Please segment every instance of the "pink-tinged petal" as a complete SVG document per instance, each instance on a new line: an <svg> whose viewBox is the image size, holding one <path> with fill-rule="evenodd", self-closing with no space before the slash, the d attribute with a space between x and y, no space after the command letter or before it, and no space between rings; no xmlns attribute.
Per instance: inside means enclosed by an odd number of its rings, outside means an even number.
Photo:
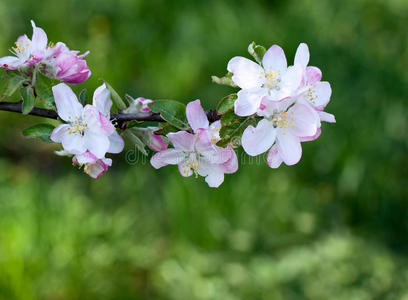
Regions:
<svg viewBox="0 0 408 300"><path fill-rule="evenodd" d="M86 131L83 138L85 141L85 145L87 149L91 152L98 158L103 158L108 150L110 146L110 144L109 140L107 136L102 134L96 134L92 132L88 131Z"/></svg>
<svg viewBox="0 0 408 300"><path fill-rule="evenodd" d="M150 162L153 167L157 169L167 165L169 164L173 165L180 164L185 160L186 156L186 155L183 151L175 149L167 149L162 151L161 151L153 155Z"/></svg>
<svg viewBox="0 0 408 300"><path fill-rule="evenodd" d="M291 121L287 130L283 130L287 132L289 130L293 135L300 137L312 136L316 134L319 122L319 117L316 111L308 105L298 103L291 107L288 112L288 117ZM294 125L293 127L290 125Z"/></svg>
<svg viewBox="0 0 408 300"><path fill-rule="evenodd" d="M223 173L231 174L236 172L238 169L238 161L237 156L235 152L231 147L227 147L227 148L231 153L231 158L220 166Z"/></svg>
<svg viewBox="0 0 408 300"><path fill-rule="evenodd" d="M23 63L19 58L12 56L7 56L0 58L0 67L4 69L5 70L15 70L19 68Z"/></svg>
<svg viewBox="0 0 408 300"><path fill-rule="evenodd" d="M240 90L237 95L238 97L234 104L234 109L235 113L239 116L249 116L255 114L260 106L261 101L263 97L267 94L266 90L262 88L254 88L256 89Z"/></svg>
<svg viewBox="0 0 408 300"><path fill-rule="evenodd" d="M80 154L86 151L85 140L80 134L75 133L71 133L67 132L69 133L62 136L62 140L61 142L64 149L65 150L70 153L75 154Z"/></svg>
<svg viewBox="0 0 408 300"><path fill-rule="evenodd" d="M65 135L67 135L70 127L68 124L61 124L52 131L50 138L53 142L60 143L61 143L64 136Z"/></svg>
<svg viewBox="0 0 408 300"><path fill-rule="evenodd" d="M215 145L212 140L212 135L210 130L202 129L197 130L197 140L195 146L196 151L201 154L204 158L212 164L220 164L224 163L230 159L232 154L227 148L222 148Z"/></svg>
<svg viewBox="0 0 408 300"><path fill-rule="evenodd" d="M95 155L88 151L87 152L80 154L78 154L73 157L73 162L75 159L75 164L83 165L84 164L92 164L96 163L98 159Z"/></svg>
<svg viewBox="0 0 408 300"><path fill-rule="evenodd" d="M110 120L100 113L98 109L95 106L87 104L89 105L86 105L83 111L83 119L86 123L89 131L99 134L103 134L108 136L112 134L115 130L114 126L113 125L110 121Z"/></svg>
<svg viewBox="0 0 408 300"><path fill-rule="evenodd" d="M321 121L323 121L331 123L336 123L335 116L332 114L326 112L320 111L318 111L318 115L319 115Z"/></svg>
<svg viewBox="0 0 408 300"><path fill-rule="evenodd" d="M200 128L207 129L209 126L209 122L207 118L207 116L203 109L201 105L200 100L196 100L187 104L186 111L187 120L194 132L198 130Z"/></svg>
<svg viewBox="0 0 408 300"><path fill-rule="evenodd" d="M267 160L267 164L272 168L278 168L281 164L283 161L280 156L279 153L278 148L275 144L270 150L268 154Z"/></svg>
<svg viewBox="0 0 408 300"><path fill-rule="evenodd" d="M82 117L83 107L79 102L76 96L73 92L70 87L63 83L61 83L52 87L52 89L59 117L63 120L68 122L80 117Z"/></svg>
<svg viewBox="0 0 408 300"><path fill-rule="evenodd" d="M298 47L295 56L294 63L295 65L299 65L304 69L306 68L309 62L310 56L309 50L307 44L304 43L300 43Z"/></svg>
<svg viewBox="0 0 408 300"><path fill-rule="evenodd" d="M188 177L192 175L193 175L193 170L192 170L190 165L188 165L188 161L183 161L183 162L178 164L178 169L180 174L184 177Z"/></svg>
<svg viewBox="0 0 408 300"><path fill-rule="evenodd" d="M105 84L103 84L95 90L93 97L93 104L99 111L101 113L108 118L110 117L110 112L112 105L112 101L110 97L110 91L107 89Z"/></svg>
<svg viewBox="0 0 408 300"><path fill-rule="evenodd" d="M277 137L277 142L276 144L281 158L285 164L289 165L293 165L297 163L300 159L302 154L302 150L299 138L291 134L285 133L287 134L278 134Z"/></svg>
<svg viewBox="0 0 408 300"><path fill-rule="evenodd" d="M242 136L242 145L246 153L252 156L255 156L263 153L270 149L275 141L276 135L276 131L274 127L272 122L264 119L258 123L256 127L248 126L245 130Z"/></svg>
<svg viewBox="0 0 408 300"><path fill-rule="evenodd" d="M44 56L47 45L47 36L44 30L40 28L35 26L35 24L32 20L31 22L33 29L33 34L31 43L30 48L31 46L31 52L33 56L37 56L41 60Z"/></svg>
<svg viewBox="0 0 408 300"><path fill-rule="evenodd" d="M168 145L163 139L160 135L152 134L151 134L149 142L148 141L147 145L151 150L156 151L160 151L164 150L168 148Z"/></svg>
<svg viewBox="0 0 408 300"><path fill-rule="evenodd" d="M194 148L195 136L185 131L178 131L180 132L166 134L171 143L173 144L174 148L179 149L185 151L193 151Z"/></svg>
<svg viewBox="0 0 408 300"><path fill-rule="evenodd" d="M299 137L299 140L302 142L312 141L317 139L321 134L321 128L318 128L315 135L307 137Z"/></svg>
<svg viewBox="0 0 408 300"><path fill-rule="evenodd" d="M289 106L293 104L296 100L296 98L290 97L283 98L283 99L279 101L275 101L274 99L269 96L264 96L266 97L263 97L261 102L260 109L256 113L260 116L269 117L273 115L274 113L282 111L286 111Z"/></svg>
<svg viewBox="0 0 408 300"><path fill-rule="evenodd" d="M285 54L283 50L280 46L276 45L272 45L266 52L262 60L262 64L265 69L267 72L271 71L275 71L279 70L282 73L286 71L287 67L287 62Z"/></svg>
<svg viewBox="0 0 408 300"><path fill-rule="evenodd" d="M311 84L321 81L322 75L322 73L320 69L316 67L312 66L310 66L306 68L306 83Z"/></svg>
<svg viewBox="0 0 408 300"><path fill-rule="evenodd" d="M86 173L91 177L95 179L99 178L102 175L107 172L108 168L108 167L112 165L112 160L108 158L104 158L96 161L96 163L91 164L87 164L84 169L85 173Z"/></svg>
<svg viewBox="0 0 408 300"><path fill-rule="evenodd" d="M256 63L246 58L242 57L233 57L229 62L227 68L229 72L233 73L232 79L234 83L238 86L243 89L248 89L261 87L265 80L265 76L264 71L262 67Z"/></svg>
<svg viewBox="0 0 408 300"><path fill-rule="evenodd" d="M124 148L125 143L124 142L123 138L115 131L108 137L110 143L109 148L107 152L112 153L121 153Z"/></svg>
<svg viewBox="0 0 408 300"><path fill-rule="evenodd" d="M331 95L332 91L329 82L324 81L315 83L312 89L313 90L312 95L313 99L309 99L312 101L312 105L321 109L322 109L327 105L330 100Z"/></svg>

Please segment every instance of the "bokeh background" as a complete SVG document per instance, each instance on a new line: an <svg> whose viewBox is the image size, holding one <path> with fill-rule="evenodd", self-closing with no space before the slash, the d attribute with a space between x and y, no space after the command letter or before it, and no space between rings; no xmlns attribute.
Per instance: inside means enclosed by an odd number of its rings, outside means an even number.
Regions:
<svg viewBox="0 0 408 300"><path fill-rule="evenodd" d="M46 30L51 41L65 41L71 49L90 50L88 62L93 74L87 82L77 87L78 91L85 87L91 91L101 84L99 78L107 79L119 92L153 99L168 98L186 102L200 98L205 108L213 108L221 97L230 93L234 89L211 84L210 75L225 75L227 60L236 55L248 56L246 49L251 40L266 46L277 44L282 45L291 63L298 43L306 41L311 51L311 65L319 66L333 89L332 101L326 109L337 116L337 124L323 124L323 135L316 142L304 143L302 161L295 166L272 170L262 161L242 156L239 172L228 176L220 189L209 189L202 178L182 178L175 167L170 166L156 171L143 158L126 156L126 151L114 158L114 166L96 182L72 167L69 159L53 156L57 146L24 139L20 134L24 128L43 120L0 111L0 299L222 299L408 299L408 125L407 121L408 71L408 2L404 0L295 0L281 1L207 0L203 1L171 0L81 0L61 1L1 0L0 5L0 56L6 55L18 35L31 32L30 19Z"/></svg>

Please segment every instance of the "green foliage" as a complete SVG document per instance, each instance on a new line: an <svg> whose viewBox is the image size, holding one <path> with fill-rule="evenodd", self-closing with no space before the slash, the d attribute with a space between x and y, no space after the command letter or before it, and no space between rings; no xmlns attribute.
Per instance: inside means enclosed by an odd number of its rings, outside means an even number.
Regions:
<svg viewBox="0 0 408 300"><path fill-rule="evenodd" d="M237 98L237 94L234 93L234 94L229 95L221 99L217 106L217 112L220 114L224 114L234 109L234 104Z"/></svg>
<svg viewBox="0 0 408 300"><path fill-rule="evenodd" d="M224 147L228 145L235 147L240 146L241 142L241 138L244 130L250 125L256 126L256 119L252 116L247 117L243 117L237 116L233 111L229 111L223 115L221 119L222 129L221 127L220 134L221 140L216 144L219 146Z"/></svg>
<svg viewBox="0 0 408 300"><path fill-rule="evenodd" d="M45 142L53 142L50 140L50 136L52 132L55 127L49 124L38 124L23 130L23 135L28 138L38 138Z"/></svg>
<svg viewBox="0 0 408 300"><path fill-rule="evenodd" d="M251 56L253 56L256 61L260 64L262 64L262 59L266 51L266 50L263 46L257 45L256 46L255 42L252 42L248 47L248 51Z"/></svg>
<svg viewBox="0 0 408 300"><path fill-rule="evenodd" d="M37 102L41 107L49 109L55 109L55 104L53 95L52 88L55 84L54 80L51 79L45 76L38 72L37 71L36 78L36 83L35 85L37 97L38 101Z"/></svg>
<svg viewBox="0 0 408 300"><path fill-rule="evenodd" d="M222 78L213 75L212 77L211 75L212 82L213 82L220 85L225 85L233 87L237 87L237 86L232 80L232 78L233 74L229 72L223 77L220 77Z"/></svg>
<svg viewBox="0 0 408 300"><path fill-rule="evenodd" d="M0 87L1 94L1 98L10 100L9 98L20 100L19 93L15 94L23 85L25 83L28 81L25 77L23 77L16 73L13 72L6 75L4 75L1 79L2 83Z"/></svg>
<svg viewBox="0 0 408 300"><path fill-rule="evenodd" d="M107 88L110 92L113 103L119 111L120 110L125 110L128 105L128 103L126 103L111 85L105 81L104 82Z"/></svg>
<svg viewBox="0 0 408 300"><path fill-rule="evenodd" d="M83 91L82 89L79 95L79 100L82 105L85 105L87 102L88 98L88 94L87 89L83 89Z"/></svg>
<svg viewBox="0 0 408 300"><path fill-rule="evenodd" d="M33 89L29 86L24 88L23 88L20 90L22 99L23 99L22 108L22 112L25 116L26 115L34 108L35 102L35 97L33 91Z"/></svg>
<svg viewBox="0 0 408 300"><path fill-rule="evenodd" d="M148 104L149 108L156 113L160 113L161 117L165 120L171 125L181 130L188 130L189 126L187 122L185 113L186 107L184 104L177 101L171 100L156 100L152 103Z"/></svg>
<svg viewBox="0 0 408 300"><path fill-rule="evenodd" d="M171 132L176 132L180 130L178 128L174 126L169 124L170 123L160 123L158 126L158 128L154 133L158 135L166 135Z"/></svg>
<svg viewBox="0 0 408 300"><path fill-rule="evenodd" d="M130 128L123 132L123 137L127 138L129 142L137 148L143 155L147 156L148 154L145 147L146 147L144 142L138 137L136 132L133 131L133 128Z"/></svg>

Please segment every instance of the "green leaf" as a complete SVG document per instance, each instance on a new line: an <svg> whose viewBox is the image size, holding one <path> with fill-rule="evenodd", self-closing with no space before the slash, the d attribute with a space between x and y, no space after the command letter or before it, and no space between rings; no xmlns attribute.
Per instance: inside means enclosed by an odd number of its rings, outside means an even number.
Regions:
<svg viewBox="0 0 408 300"><path fill-rule="evenodd" d="M260 64L262 64L262 59L266 51L266 50L263 46L257 45L256 46L255 42L252 42L248 47L248 51L251 56L253 56L256 61Z"/></svg>
<svg viewBox="0 0 408 300"><path fill-rule="evenodd" d="M225 85L233 87L237 87L237 85L233 82L232 78L233 74L229 72L223 77L211 76L212 82L213 82L220 85Z"/></svg>
<svg viewBox="0 0 408 300"><path fill-rule="evenodd" d="M157 129L154 133L154 134L159 135L167 135L168 133L180 131L175 127L167 123L162 123L159 125L159 129Z"/></svg>
<svg viewBox="0 0 408 300"><path fill-rule="evenodd" d="M221 121L222 126L220 131L220 135L221 139L217 144L218 146L223 147L230 145L233 147L238 147L241 143L241 138L244 130L250 125L256 125L256 121L253 116L245 117L240 117L235 115L233 111L230 111L222 116Z"/></svg>
<svg viewBox="0 0 408 300"><path fill-rule="evenodd" d="M28 138L38 138L46 142L53 142L50 140L50 136L53 130L54 130L54 126L53 126L49 124L38 124L26 129L23 131L23 135Z"/></svg>
<svg viewBox="0 0 408 300"><path fill-rule="evenodd" d="M220 100L217 106L217 111L219 114L223 114L233 109L234 108L234 104L237 98L237 94L233 93L235 94L231 94L225 97Z"/></svg>
<svg viewBox="0 0 408 300"><path fill-rule="evenodd" d="M20 90L23 101L22 108L22 112L25 116L26 115L31 112L31 111L33 108L35 103L35 99L33 91L33 89L29 86L22 89Z"/></svg>
<svg viewBox="0 0 408 300"><path fill-rule="evenodd" d="M156 113L160 113L163 119L167 121L170 124L182 130L188 130L189 128L188 122L186 120L186 114L185 116L186 106L178 101L170 100L156 100L148 105L152 111Z"/></svg>
<svg viewBox="0 0 408 300"><path fill-rule="evenodd" d="M103 80L108 90L110 91L111 97L118 110L125 110L128 105L113 88L112 86L105 81Z"/></svg>
<svg viewBox="0 0 408 300"><path fill-rule="evenodd" d="M7 87L6 87L3 95L6 97L11 97L18 89L22 87L25 82L28 82L28 79L23 77L19 75L13 74L12 76L7 78Z"/></svg>
<svg viewBox="0 0 408 300"><path fill-rule="evenodd" d="M51 109L55 109L55 104L52 89L53 84L54 86L54 81L38 72L37 74L36 83L35 88L36 86L36 91L37 97L40 101L39 102L44 108Z"/></svg>
<svg viewBox="0 0 408 300"><path fill-rule="evenodd" d="M80 92L79 96L79 100L82 105L85 105L86 101L87 103L88 96L87 89L84 89Z"/></svg>
<svg viewBox="0 0 408 300"><path fill-rule="evenodd" d="M133 144L135 145L135 146L142 154L147 156L148 154L145 148L145 144L142 141L136 134L132 132L132 129L127 129L129 130L124 131L123 135Z"/></svg>

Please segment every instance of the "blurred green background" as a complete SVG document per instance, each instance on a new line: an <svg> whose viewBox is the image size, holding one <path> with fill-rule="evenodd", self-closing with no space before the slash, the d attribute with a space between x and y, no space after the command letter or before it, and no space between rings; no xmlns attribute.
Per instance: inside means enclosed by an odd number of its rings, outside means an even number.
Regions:
<svg viewBox="0 0 408 300"><path fill-rule="evenodd" d="M69 159L53 156L56 146L21 138L21 131L41 119L0 111L0 299L304 299L408 299L408 125L407 121L408 71L408 2L404 0L295 0L281 1L207 0L203 1L81 0L61 1L1 0L0 5L0 56L6 55L18 35L31 32L30 18L47 31L50 41L64 41L72 49L89 50L88 63L94 75L76 89L95 89L100 83L99 78L107 79L119 92L155 99L168 98L186 102L199 98L206 109L215 107L218 100L234 89L211 84L210 75L225 75L227 60L236 55L248 56L246 49L251 40L266 46L277 44L282 45L291 63L298 43L307 42L311 52L311 65L319 66L333 89L332 101L326 110L336 115L337 124L323 124L323 134L317 141L303 144L303 156L299 165L272 170L262 161L243 156L238 173L228 176L220 189L209 189L202 178L182 178L174 165L156 171L144 160L126 162L126 151L114 158L114 166L96 182L72 167Z"/></svg>

